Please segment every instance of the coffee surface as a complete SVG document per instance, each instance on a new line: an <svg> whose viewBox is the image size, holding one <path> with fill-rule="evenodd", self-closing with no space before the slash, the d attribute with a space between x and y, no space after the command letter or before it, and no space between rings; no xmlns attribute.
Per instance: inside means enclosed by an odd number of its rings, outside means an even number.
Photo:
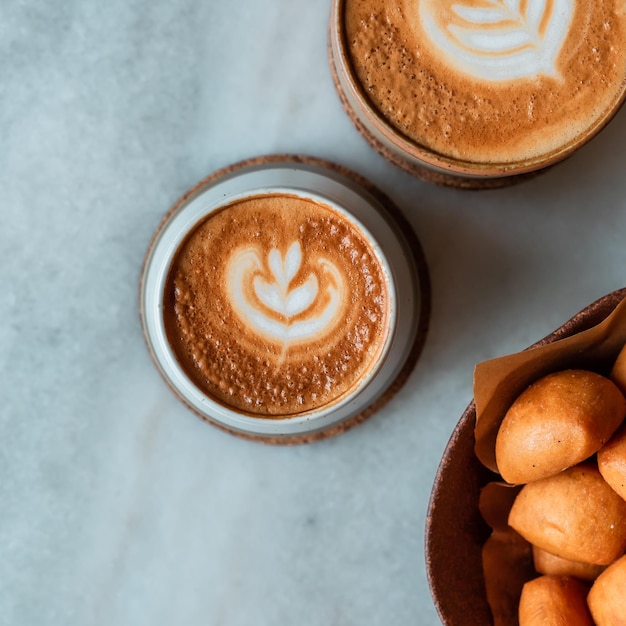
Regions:
<svg viewBox="0 0 626 626"><path fill-rule="evenodd" d="M355 73L367 97L384 118L411 141L443 156L478 163L511 163L537 160L585 137L587 130L600 123L621 97L626 79L626 6L622 0L596 0L589 2L570 0L344 0L345 43Z"/></svg>
<svg viewBox="0 0 626 626"><path fill-rule="evenodd" d="M243 413L263 417L282 417L301 413L336 402L349 393L380 359L389 331L391 308L388 278L374 250L359 228L336 211L318 202L286 194L254 196L223 208L197 225L177 251L168 274L164 299L164 319L167 337L182 368L202 391L221 403Z"/></svg>

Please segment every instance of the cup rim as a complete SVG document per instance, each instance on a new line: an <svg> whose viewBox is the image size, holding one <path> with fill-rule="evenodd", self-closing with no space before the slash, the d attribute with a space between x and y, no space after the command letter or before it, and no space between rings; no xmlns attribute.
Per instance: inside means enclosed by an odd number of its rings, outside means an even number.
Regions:
<svg viewBox="0 0 626 626"><path fill-rule="evenodd" d="M388 243L392 230L377 208L363 202L363 197L336 179L319 172L296 166L292 163L282 167L272 162L263 166L244 162L233 171L223 171L203 182L180 199L161 222L146 253L140 285L140 317L148 349L161 375L180 400L203 418L232 432L264 437L296 436L332 427L351 418L366 408L363 403L372 404L386 391L385 387L393 382L389 373L398 374L398 343L415 340L400 328L419 306L419 294L416 287L409 312L397 292L398 280L406 280L413 272L410 266L398 269L393 250L386 254L384 240ZM162 307L163 286L172 260L185 237L199 223L214 211L248 197L264 195L268 193L285 193L317 202L340 214L361 231L377 258L385 274L390 300L390 325L376 363L363 379L338 398L318 408L287 417L256 416L227 407L204 393L185 374L165 336ZM320 181L325 181L327 188L319 190ZM359 205L358 212L354 212L354 202Z"/></svg>
<svg viewBox="0 0 626 626"><path fill-rule="evenodd" d="M617 92L617 96L598 119L574 140L545 154L527 160L489 163L478 163L448 156L430 149L405 135L390 122L385 117L370 101L354 69L347 49L343 16L347 0L331 0L331 13L329 29L329 49L336 76L336 87L341 90L348 106L367 131L366 138L378 142L397 159L406 161L409 166L427 169L436 174L480 181L502 178L521 178L545 169L566 159L600 133L619 111L626 100L626 76Z"/></svg>

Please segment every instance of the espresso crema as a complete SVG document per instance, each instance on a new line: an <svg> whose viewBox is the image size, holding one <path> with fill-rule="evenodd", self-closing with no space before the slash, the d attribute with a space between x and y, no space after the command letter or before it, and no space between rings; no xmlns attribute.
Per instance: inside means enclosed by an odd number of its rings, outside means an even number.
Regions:
<svg viewBox="0 0 626 626"><path fill-rule="evenodd" d="M190 232L174 256L167 278L164 299L164 320L167 338L183 370L205 394L240 413L260 417L289 417L336 403L352 391L380 361L389 336L391 306L388 277L370 241L356 224L334 209L319 202L286 194L254 196L231 204L208 216Z"/></svg>
<svg viewBox="0 0 626 626"><path fill-rule="evenodd" d="M364 0L344 0L345 43L351 65L366 97L385 120L411 141L444 157L475 163L519 163L539 161L583 140L606 120L623 96L626 79L626 3L619 0Z"/></svg>

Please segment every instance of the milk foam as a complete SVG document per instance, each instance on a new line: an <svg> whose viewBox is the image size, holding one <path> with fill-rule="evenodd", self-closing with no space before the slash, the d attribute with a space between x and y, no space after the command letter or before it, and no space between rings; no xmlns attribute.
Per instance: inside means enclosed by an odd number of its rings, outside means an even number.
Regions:
<svg viewBox="0 0 626 626"><path fill-rule="evenodd" d="M407 140L437 156L474 164L520 164L525 167L559 155L585 142L589 133L595 133L623 98L626 75L626 8L623 0L595 0L591 3L568 0L403 0L344 0L344 39L357 85L374 110ZM514 44L532 39L528 33L537 32L539 45L527 43L515 49ZM505 13L515 16L514 10L525 19L500 20ZM517 40L510 32L518 30Z"/></svg>
<svg viewBox="0 0 626 626"><path fill-rule="evenodd" d="M320 282L315 273L310 273L301 285L290 288L291 283L302 266L302 248L298 241L291 244L284 257L278 249L274 248L268 254L267 269L263 263L260 250L252 246L245 246L234 251L227 264L227 288L233 309L248 329L270 340L286 345L294 341L314 341L320 339L336 325L342 308L342 301L347 297L345 281L333 263L323 258L317 259L316 265L330 280L324 292L320 292ZM269 280L264 276L269 273ZM326 303L320 306L320 301Z"/></svg>
<svg viewBox="0 0 626 626"><path fill-rule="evenodd" d="M498 81L530 77L541 74L559 77L556 62L570 27L574 11L574 0L485 0L480 7L469 0L464 0L448 3L441 0L422 0L418 5L419 16L425 32L450 65L476 78L489 81Z"/></svg>

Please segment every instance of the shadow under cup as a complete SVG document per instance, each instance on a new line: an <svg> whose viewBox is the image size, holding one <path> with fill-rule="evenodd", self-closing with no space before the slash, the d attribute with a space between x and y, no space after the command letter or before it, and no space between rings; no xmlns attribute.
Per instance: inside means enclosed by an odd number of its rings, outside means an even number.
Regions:
<svg viewBox="0 0 626 626"><path fill-rule="evenodd" d="M261 160L239 164L210 177L176 204L159 227L146 256L140 294L141 318L148 347L160 373L180 400L205 420L232 433L272 443L300 443L340 433L378 409L405 380L421 348L427 316L423 292L427 285L425 269L415 253L420 247L411 244L380 202L354 181L317 162L309 164Z"/></svg>
<svg viewBox="0 0 626 626"><path fill-rule="evenodd" d="M471 189L501 187L525 180L568 157L590 140L615 116L626 96L626 14L617 0L602 0L592 3L547 3L542 0L519 3L493 2L487 7L457 0L333 0L329 28L329 60L335 85L346 112L365 139L388 160L413 175L433 183Z"/></svg>

